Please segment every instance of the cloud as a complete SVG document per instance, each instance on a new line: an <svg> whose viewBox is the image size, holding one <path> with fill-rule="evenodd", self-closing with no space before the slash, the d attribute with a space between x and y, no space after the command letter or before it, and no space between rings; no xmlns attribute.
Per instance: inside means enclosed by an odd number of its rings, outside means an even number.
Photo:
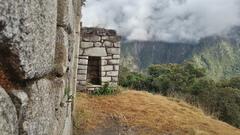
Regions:
<svg viewBox="0 0 240 135"><path fill-rule="evenodd" d="M223 32L236 25L240 25L240 0L87 0L86 7L83 8L83 26L89 26L111 28L116 29L121 35L125 36L130 40L150 40L179 41L196 41L203 37Z"/></svg>

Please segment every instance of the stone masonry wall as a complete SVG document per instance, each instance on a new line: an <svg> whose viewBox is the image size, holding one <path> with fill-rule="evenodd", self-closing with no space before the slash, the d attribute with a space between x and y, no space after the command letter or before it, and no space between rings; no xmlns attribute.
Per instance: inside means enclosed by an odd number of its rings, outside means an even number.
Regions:
<svg viewBox="0 0 240 135"><path fill-rule="evenodd" d="M72 125L73 97L75 96L77 76L78 56L79 51L80 35L81 25L80 27L81 10L82 0L0 0L0 88L0 135L71 135Z"/></svg>
<svg viewBox="0 0 240 135"><path fill-rule="evenodd" d="M119 64L120 60L120 38L114 30L110 30L99 28L83 28L82 31L82 40L80 45L79 54L78 76L77 83L78 81L77 90L81 91L85 91L92 92L106 83L108 83L111 85L117 85L118 81ZM87 82L87 75L88 61L90 56L97 57L101 57L100 74L101 85L94 85Z"/></svg>

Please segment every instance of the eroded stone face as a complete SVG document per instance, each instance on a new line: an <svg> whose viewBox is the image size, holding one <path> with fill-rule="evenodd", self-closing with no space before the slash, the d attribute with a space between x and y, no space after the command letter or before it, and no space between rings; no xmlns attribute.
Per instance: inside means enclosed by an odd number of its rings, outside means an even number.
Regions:
<svg viewBox="0 0 240 135"><path fill-rule="evenodd" d="M46 79L42 79L40 80L35 82L27 87L27 91L31 91L31 96L30 96L26 111L24 114L23 125L23 129L27 134L28 135L59 135L61 134L64 127L65 120L66 116L66 106L64 105L60 105L65 103L64 98L64 93L65 85L64 80L60 79L50 80Z"/></svg>
<svg viewBox="0 0 240 135"><path fill-rule="evenodd" d="M0 13L1 11L0 20L0 53L1 57L5 57L6 60L4 61L5 65L9 65L15 73L16 76L21 79L30 79L42 76L52 71L54 62L55 42L56 29L57 17L57 0L47 0L41 1L37 0L25 1L21 0L16 2L16 0L0 0Z"/></svg>
<svg viewBox="0 0 240 135"><path fill-rule="evenodd" d="M14 105L10 98L3 88L0 85L0 134L3 135L18 135L18 128L17 113Z"/></svg>

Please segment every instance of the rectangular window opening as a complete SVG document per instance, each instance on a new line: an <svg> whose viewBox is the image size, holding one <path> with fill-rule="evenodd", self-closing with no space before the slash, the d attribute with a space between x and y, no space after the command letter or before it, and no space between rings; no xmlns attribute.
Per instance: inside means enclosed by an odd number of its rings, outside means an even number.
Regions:
<svg viewBox="0 0 240 135"><path fill-rule="evenodd" d="M101 66L101 58L99 57L92 57L90 56L88 60L87 76L87 82L94 85L101 85L101 68L100 70Z"/></svg>

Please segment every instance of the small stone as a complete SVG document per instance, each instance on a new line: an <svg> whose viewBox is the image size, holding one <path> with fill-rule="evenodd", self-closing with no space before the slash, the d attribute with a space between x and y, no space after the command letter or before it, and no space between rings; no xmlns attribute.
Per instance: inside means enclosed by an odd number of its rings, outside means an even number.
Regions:
<svg viewBox="0 0 240 135"><path fill-rule="evenodd" d="M106 76L106 72L101 72L101 76L103 77Z"/></svg>
<svg viewBox="0 0 240 135"><path fill-rule="evenodd" d="M101 60L101 65L103 66L107 65L107 60Z"/></svg>
<svg viewBox="0 0 240 135"><path fill-rule="evenodd" d="M79 55L82 55L83 53L83 49L81 48L79 48Z"/></svg>
<svg viewBox="0 0 240 135"><path fill-rule="evenodd" d="M113 54L120 55L120 49L118 48L107 48L107 53L109 54Z"/></svg>
<svg viewBox="0 0 240 135"><path fill-rule="evenodd" d="M81 48L86 49L84 48L89 48L94 46L93 43L94 42L81 42Z"/></svg>
<svg viewBox="0 0 240 135"><path fill-rule="evenodd" d="M119 64L120 60L118 59L111 59L113 60L108 60L108 64L110 64L114 65Z"/></svg>
<svg viewBox="0 0 240 135"><path fill-rule="evenodd" d="M82 85L86 85L87 83L87 81L79 81L79 84Z"/></svg>
<svg viewBox="0 0 240 135"><path fill-rule="evenodd" d="M110 82L111 81L111 77L101 77L102 82Z"/></svg>
<svg viewBox="0 0 240 135"><path fill-rule="evenodd" d="M115 71L119 71L119 65L114 65L114 69Z"/></svg>
<svg viewBox="0 0 240 135"><path fill-rule="evenodd" d="M82 70L87 70L87 65L78 65L79 69Z"/></svg>
<svg viewBox="0 0 240 135"><path fill-rule="evenodd" d="M81 74L86 75L87 74L87 70L78 70L78 74L80 74L83 75Z"/></svg>
<svg viewBox="0 0 240 135"><path fill-rule="evenodd" d="M79 59L88 59L88 56L79 56Z"/></svg>
<svg viewBox="0 0 240 135"><path fill-rule="evenodd" d="M110 38L107 36L102 36L102 40L106 40Z"/></svg>
<svg viewBox="0 0 240 135"><path fill-rule="evenodd" d="M114 42L114 47L120 48L119 47L121 46L120 42L116 42L115 44Z"/></svg>
<svg viewBox="0 0 240 135"><path fill-rule="evenodd" d="M112 59L112 56L105 56L107 57L102 57L103 60L107 60Z"/></svg>
<svg viewBox="0 0 240 135"><path fill-rule="evenodd" d="M80 59L78 63L78 64L83 65L87 65L88 64L88 60L86 59Z"/></svg>
<svg viewBox="0 0 240 135"><path fill-rule="evenodd" d="M108 47L113 47L113 43L108 41L105 41L103 44L103 46Z"/></svg>
<svg viewBox="0 0 240 135"><path fill-rule="evenodd" d="M101 47L102 45L102 43L101 42L97 42L93 45L96 47Z"/></svg>
<svg viewBox="0 0 240 135"><path fill-rule="evenodd" d="M92 42L100 42L101 41L101 37L99 36L83 36L82 39L83 41Z"/></svg>
<svg viewBox="0 0 240 135"><path fill-rule="evenodd" d="M107 76L118 76L118 71L108 71L107 74Z"/></svg>
<svg viewBox="0 0 240 135"><path fill-rule="evenodd" d="M113 59L120 59L120 55L113 55Z"/></svg>
<svg viewBox="0 0 240 135"><path fill-rule="evenodd" d="M118 77L112 77L112 82L118 82Z"/></svg>
<svg viewBox="0 0 240 135"><path fill-rule="evenodd" d="M79 81L85 81L87 79L87 75L78 75L77 78Z"/></svg>
<svg viewBox="0 0 240 135"><path fill-rule="evenodd" d="M105 66L102 66L102 71L112 71L113 69L113 65L109 65Z"/></svg>

